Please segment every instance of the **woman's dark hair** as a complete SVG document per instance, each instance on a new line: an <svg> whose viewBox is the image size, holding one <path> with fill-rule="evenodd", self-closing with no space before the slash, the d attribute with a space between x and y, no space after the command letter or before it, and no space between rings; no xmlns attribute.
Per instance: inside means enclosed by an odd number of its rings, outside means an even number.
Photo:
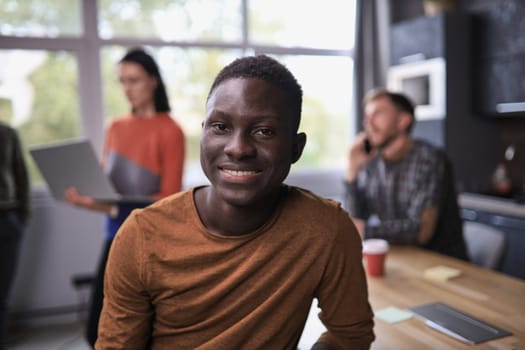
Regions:
<svg viewBox="0 0 525 350"><path fill-rule="evenodd" d="M168 112L171 110L170 107L169 102L166 91L158 66L152 56L147 53L141 48L133 48L129 50L119 62L130 62L138 64L151 76L157 78L158 82L157 86L154 92L154 98L155 108L156 112Z"/></svg>

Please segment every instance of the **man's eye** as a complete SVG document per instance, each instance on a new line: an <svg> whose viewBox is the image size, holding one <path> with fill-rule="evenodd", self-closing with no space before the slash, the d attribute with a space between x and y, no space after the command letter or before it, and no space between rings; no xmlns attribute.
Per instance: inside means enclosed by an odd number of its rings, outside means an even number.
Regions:
<svg viewBox="0 0 525 350"><path fill-rule="evenodd" d="M272 136L275 134L273 130L274 129L268 128L260 128L256 130L255 131L255 135L263 136L270 137L268 136Z"/></svg>
<svg viewBox="0 0 525 350"><path fill-rule="evenodd" d="M210 125L213 130L219 132L223 132L227 131L227 127L226 124L222 123L219 123L215 122L217 123L213 123Z"/></svg>

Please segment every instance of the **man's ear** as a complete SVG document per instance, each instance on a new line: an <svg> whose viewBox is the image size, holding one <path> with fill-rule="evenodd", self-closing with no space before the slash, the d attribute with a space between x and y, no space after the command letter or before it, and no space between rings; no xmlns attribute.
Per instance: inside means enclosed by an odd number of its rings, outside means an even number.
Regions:
<svg viewBox="0 0 525 350"><path fill-rule="evenodd" d="M302 132L295 135L292 152L292 164L296 162L300 159L301 156L306 143L307 138L306 133Z"/></svg>
<svg viewBox="0 0 525 350"><path fill-rule="evenodd" d="M406 112L400 112L399 117L398 126L400 130L400 131L407 132L408 128L412 122L412 116L410 113Z"/></svg>

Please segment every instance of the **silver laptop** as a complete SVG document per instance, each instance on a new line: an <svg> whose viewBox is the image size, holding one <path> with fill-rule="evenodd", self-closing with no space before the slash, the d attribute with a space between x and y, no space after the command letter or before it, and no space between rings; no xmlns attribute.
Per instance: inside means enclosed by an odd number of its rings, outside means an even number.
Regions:
<svg viewBox="0 0 525 350"><path fill-rule="evenodd" d="M76 187L81 194L91 196L96 200L113 203L116 202L128 202L132 203L139 202L147 203L152 201L149 197L143 196L124 196L117 193L113 185L107 176L103 171L90 141L86 139L74 139L54 143L30 147L29 151L46 182L54 198L58 200L64 200L64 193L67 188L72 187Z"/></svg>
<svg viewBox="0 0 525 350"><path fill-rule="evenodd" d="M450 336L456 339L469 344L475 344L510 335L511 333L480 320L472 316L462 312L443 303L436 302L408 309L418 317L424 320L426 325L434 329Z"/></svg>

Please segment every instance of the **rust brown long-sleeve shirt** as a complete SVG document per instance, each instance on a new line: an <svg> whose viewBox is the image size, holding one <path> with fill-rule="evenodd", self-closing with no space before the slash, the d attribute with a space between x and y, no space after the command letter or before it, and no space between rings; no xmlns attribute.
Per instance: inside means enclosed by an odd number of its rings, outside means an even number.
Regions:
<svg viewBox="0 0 525 350"><path fill-rule="evenodd" d="M362 267L361 240L347 213L337 203L317 197L309 192L288 186L286 198L268 223L254 232L241 236L222 236L210 233L200 221L193 199L193 190L173 195L145 209L135 211L120 229L113 244L106 272L104 306L100 322L97 349L296 349L313 298L317 298L321 309L320 318L328 330L318 340L340 349L368 349L373 339L373 316L368 300L366 280Z"/></svg>

